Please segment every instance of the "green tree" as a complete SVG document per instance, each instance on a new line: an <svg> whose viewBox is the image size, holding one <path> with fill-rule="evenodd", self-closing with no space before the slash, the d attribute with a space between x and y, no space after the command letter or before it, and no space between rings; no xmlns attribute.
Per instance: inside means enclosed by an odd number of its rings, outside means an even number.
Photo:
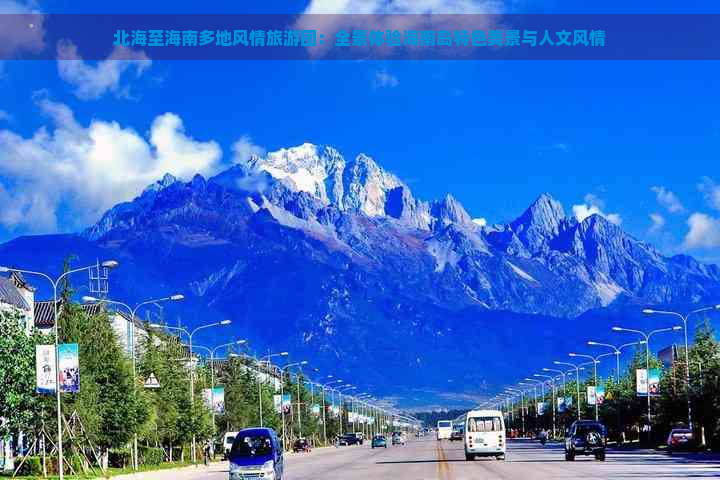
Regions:
<svg viewBox="0 0 720 480"><path fill-rule="evenodd" d="M147 409L142 395L132 380L132 371L130 361L122 349L106 313L89 316L76 304L69 303L65 304L59 323L62 343L79 343L79 349L81 380L80 392L74 397L66 396L64 411L66 415L76 409L90 440L102 451L104 463L107 463L107 455L110 448L118 448L127 444L134 433L147 419Z"/></svg>
<svg viewBox="0 0 720 480"><path fill-rule="evenodd" d="M35 345L42 343L51 343L51 341L34 332L30 337L25 330L24 318L16 312L0 311L0 417L6 420L0 424L0 438L10 435L15 435L21 431L32 431L39 428L44 419L43 413L52 402L44 402L45 398L35 394Z"/></svg>

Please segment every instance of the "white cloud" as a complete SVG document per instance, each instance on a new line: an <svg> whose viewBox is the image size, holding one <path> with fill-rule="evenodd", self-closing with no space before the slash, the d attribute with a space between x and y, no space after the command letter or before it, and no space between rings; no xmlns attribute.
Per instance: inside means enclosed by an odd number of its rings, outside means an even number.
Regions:
<svg viewBox="0 0 720 480"><path fill-rule="evenodd" d="M393 88L399 85L399 81L397 77L389 73L384 69L375 72L374 80L373 82L374 88Z"/></svg>
<svg viewBox="0 0 720 480"><path fill-rule="evenodd" d="M681 213L685 211L684 207L677 196L671 191L662 186L654 186L650 188L656 195L656 199L658 204L666 208L669 213Z"/></svg>
<svg viewBox="0 0 720 480"><path fill-rule="evenodd" d="M665 226L666 222L665 218L659 213L650 213L650 217L652 224L649 230L652 233L658 232L660 230Z"/></svg>
<svg viewBox="0 0 720 480"><path fill-rule="evenodd" d="M233 144L232 149L234 153L233 162L236 163L245 163L252 156L263 156L266 152L265 148L254 143L248 134L242 136Z"/></svg>
<svg viewBox="0 0 720 480"><path fill-rule="evenodd" d="M689 218L687 222L689 229L684 239L683 246L690 249L695 248L715 248L720 247L720 220L701 213L693 213Z"/></svg>
<svg viewBox="0 0 720 480"><path fill-rule="evenodd" d="M58 73L63 80L75 87L74 95L83 100L91 100L101 98L106 92L111 92L120 98L130 98L129 86L123 86L121 81L125 73L134 71L135 78L139 78L152 63L143 51L135 51L122 46L116 46L106 60L100 61L94 66L84 62L78 53L77 48L74 44L66 40L60 40L57 45Z"/></svg>
<svg viewBox="0 0 720 480"><path fill-rule="evenodd" d="M698 189L703 193L707 202L711 207L715 209L720 210L720 185L714 182L711 178L707 177L703 177L701 181L698 185Z"/></svg>
<svg viewBox="0 0 720 480"><path fill-rule="evenodd" d="M591 215L599 215L605 218L610 222L619 226L622 222L622 219L620 215L616 213L607 213L603 212L604 202L596 196L592 194L587 194L584 198L585 203L573 205L572 208L573 214L579 223L581 222Z"/></svg>
<svg viewBox="0 0 720 480"><path fill-rule="evenodd" d="M483 227L487 225L487 221L486 219L481 217L482 218L476 218L472 219L472 222L476 225L480 227Z"/></svg>
<svg viewBox="0 0 720 480"><path fill-rule="evenodd" d="M4 183L0 184L1 224L11 230L26 233L77 230L97 220L105 210L119 202L129 200L167 172L187 180L196 173L212 175L221 169L221 148L213 141L203 142L195 140L186 133L181 118L171 112L155 117L146 138L133 129L113 121L93 120L86 126L77 123L69 106L51 101L41 94L36 99L39 109L52 120L48 127L43 126L28 138L9 130L0 130L0 169L3 173Z"/></svg>
<svg viewBox="0 0 720 480"><path fill-rule="evenodd" d="M0 109L0 121L9 121L13 118L12 117L7 111Z"/></svg>

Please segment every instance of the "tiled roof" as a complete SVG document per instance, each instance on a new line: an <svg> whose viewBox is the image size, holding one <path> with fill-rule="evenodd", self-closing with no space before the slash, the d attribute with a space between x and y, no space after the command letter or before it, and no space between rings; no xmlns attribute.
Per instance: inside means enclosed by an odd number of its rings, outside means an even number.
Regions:
<svg viewBox="0 0 720 480"><path fill-rule="evenodd" d="M19 288L24 288L33 292L37 289L30 285L25 279L22 273L17 271L11 271L9 279L14 282L15 285Z"/></svg>
<svg viewBox="0 0 720 480"><path fill-rule="evenodd" d="M54 313L53 300L46 301L34 302L34 323L36 328L45 329L54 327ZM58 307L60 312L62 306L62 300L58 300Z"/></svg>
<svg viewBox="0 0 720 480"><path fill-rule="evenodd" d="M0 277L0 302L8 304L24 310L29 311L30 307L12 280L6 277Z"/></svg>

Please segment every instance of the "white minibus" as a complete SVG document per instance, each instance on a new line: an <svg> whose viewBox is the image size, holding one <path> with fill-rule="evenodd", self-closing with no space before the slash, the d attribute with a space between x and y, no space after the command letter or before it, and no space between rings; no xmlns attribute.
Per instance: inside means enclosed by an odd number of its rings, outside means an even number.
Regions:
<svg viewBox="0 0 720 480"><path fill-rule="evenodd" d="M452 422L449 420L440 420L437 424L437 440L439 441L443 439L450 439L452 431Z"/></svg>
<svg viewBox="0 0 720 480"><path fill-rule="evenodd" d="M473 410L466 413L465 428L465 439L464 443L466 460L470 461L479 456L495 456L496 458L504 460L506 451L506 434L502 411L494 410Z"/></svg>

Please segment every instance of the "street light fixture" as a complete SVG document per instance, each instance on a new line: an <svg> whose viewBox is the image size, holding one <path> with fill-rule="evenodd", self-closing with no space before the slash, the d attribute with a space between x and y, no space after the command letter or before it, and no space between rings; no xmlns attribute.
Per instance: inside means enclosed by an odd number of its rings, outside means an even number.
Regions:
<svg viewBox="0 0 720 480"><path fill-rule="evenodd" d="M99 269L100 266L106 269L113 269L118 267L119 263L114 260L107 260L97 264L65 271L58 277L54 279L47 274L41 272L4 266L0 266L0 272L9 272L13 271L30 275L40 276L49 281L53 289L53 317L55 360L55 380L57 435L58 467L58 472L59 480L64 480L64 462L62 432L62 417L60 383L59 354L59 331L58 322L59 316L57 292L58 286L62 280L71 274L83 271L90 271L93 269Z"/></svg>
<svg viewBox="0 0 720 480"><path fill-rule="evenodd" d="M718 305L697 309L690 312L684 315L680 313L669 311L655 310L647 308L642 310L643 314L650 315L654 314L675 316L680 318L683 322L685 350L686 378L686 382L687 386L686 390L687 398L688 422L688 428L693 430L692 409L690 397L689 349L688 340L688 320L691 315L708 311L716 310L720 310L720 303Z"/></svg>
<svg viewBox="0 0 720 480"><path fill-rule="evenodd" d="M277 356L286 357L290 354L288 353L290 352L285 351L277 353L270 353L260 358L256 363L258 384L259 403L259 410L260 426L263 427L264 426L263 421L262 398L262 380L260 367L260 363L265 361L269 361L269 359ZM281 379L281 386L282 384L282 377Z"/></svg>
<svg viewBox="0 0 720 480"><path fill-rule="evenodd" d="M231 320L222 320L220 321L201 325L190 331L183 327L175 327L154 323L150 324L150 327L160 329L165 329L178 331L187 335L189 342L190 368L191 405L194 405L194 368L192 360L193 356L193 337L198 331L217 326L225 326L230 324ZM193 462L196 462L196 436L193 432L192 441L192 451L191 453Z"/></svg>
<svg viewBox="0 0 720 480"><path fill-rule="evenodd" d="M170 296L146 300L138 303L133 307L126 303L108 299L101 299L91 296L83 296L82 301L86 304L97 304L102 303L120 306L126 309L130 315L129 321L130 327L130 334L128 340L129 347L132 363L132 375L134 389L136 381L136 356L135 333L135 319L137 311L143 306L170 301L179 301L184 299L183 294L175 294ZM133 442L133 469L138 471L138 441L137 432L135 432ZM111 260L109 263L113 263Z"/></svg>
<svg viewBox="0 0 720 480"><path fill-rule="evenodd" d="M652 429L651 416L651 397L649 389L649 356L650 346L649 342L651 337L656 334L665 332L681 330L682 326L676 326L653 330L649 332L645 332L640 330L621 327L619 326L613 326L611 331L618 332L634 333L642 336L645 340L646 352L646 373L647 379L646 383L647 393L647 415L648 427Z"/></svg>

